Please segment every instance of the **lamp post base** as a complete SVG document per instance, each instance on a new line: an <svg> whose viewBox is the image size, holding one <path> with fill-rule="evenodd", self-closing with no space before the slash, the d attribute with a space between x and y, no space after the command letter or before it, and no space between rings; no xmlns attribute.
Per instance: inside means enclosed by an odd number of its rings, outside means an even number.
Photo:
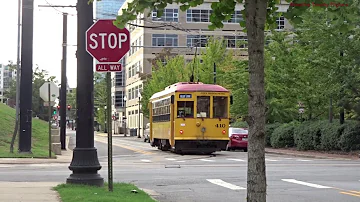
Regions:
<svg viewBox="0 0 360 202"><path fill-rule="evenodd" d="M73 173L67 178L66 183L69 184L79 184L96 186L100 186L100 187L104 185L104 179L97 173L101 168L101 166L98 160L97 151L97 149L93 147L94 148L75 148L73 151L73 156L72 161L69 167L69 169L73 171Z"/></svg>

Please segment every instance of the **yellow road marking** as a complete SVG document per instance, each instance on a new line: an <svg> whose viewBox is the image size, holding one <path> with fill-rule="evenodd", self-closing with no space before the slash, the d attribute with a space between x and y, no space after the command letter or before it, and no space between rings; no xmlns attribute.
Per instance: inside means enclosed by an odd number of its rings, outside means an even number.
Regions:
<svg viewBox="0 0 360 202"><path fill-rule="evenodd" d="M331 188L341 191L339 193L347 195L355 196L356 197L360 197L360 191L351 191L347 190L334 187Z"/></svg>
<svg viewBox="0 0 360 202"><path fill-rule="evenodd" d="M153 154L152 152L148 152L143 150L137 149L130 147L114 143L113 144L113 145L127 149L133 151L144 154ZM104 141L97 138L95 138L97 142L98 141L103 143L107 143L107 141Z"/></svg>
<svg viewBox="0 0 360 202"><path fill-rule="evenodd" d="M360 191L349 191L357 194L360 194Z"/></svg>
<svg viewBox="0 0 360 202"><path fill-rule="evenodd" d="M360 195L348 192L339 192L342 194L349 195L357 197L360 197Z"/></svg>

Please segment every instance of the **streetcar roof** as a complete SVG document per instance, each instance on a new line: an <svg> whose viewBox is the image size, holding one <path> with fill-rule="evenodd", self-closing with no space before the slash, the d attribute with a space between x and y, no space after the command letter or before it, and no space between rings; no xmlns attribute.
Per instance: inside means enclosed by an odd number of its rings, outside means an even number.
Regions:
<svg viewBox="0 0 360 202"><path fill-rule="evenodd" d="M152 96L150 99L158 98L171 93L176 92L228 92L230 91L220 85L208 84L204 84L200 82L196 83L184 82L179 82L165 88L165 90L159 92L152 95Z"/></svg>

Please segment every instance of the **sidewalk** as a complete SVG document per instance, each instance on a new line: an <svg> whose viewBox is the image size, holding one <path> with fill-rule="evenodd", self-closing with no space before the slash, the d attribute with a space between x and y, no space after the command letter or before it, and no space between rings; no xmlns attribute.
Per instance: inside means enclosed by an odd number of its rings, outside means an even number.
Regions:
<svg viewBox="0 0 360 202"><path fill-rule="evenodd" d="M125 140L129 140L134 141L144 142L144 137L139 138L136 136L130 136L128 133L126 137L123 135L125 134L113 134L112 137L124 138ZM97 132L95 132L95 135L103 137L107 137L108 135L107 133Z"/></svg>
<svg viewBox="0 0 360 202"><path fill-rule="evenodd" d="M272 154L289 155L301 157L319 158L326 159L332 159L351 160L358 160L360 159L360 155L355 153L353 154L336 154L323 152L317 151L298 151L294 149L280 149L266 148L265 151L267 153Z"/></svg>
<svg viewBox="0 0 360 202"><path fill-rule="evenodd" d="M51 189L61 183L55 182L0 182L0 202L57 202L61 201L56 191Z"/></svg>

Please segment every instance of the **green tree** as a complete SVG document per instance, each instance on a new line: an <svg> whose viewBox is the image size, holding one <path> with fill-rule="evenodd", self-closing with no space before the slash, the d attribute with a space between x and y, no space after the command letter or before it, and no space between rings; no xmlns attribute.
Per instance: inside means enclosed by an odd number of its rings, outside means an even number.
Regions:
<svg viewBox="0 0 360 202"><path fill-rule="evenodd" d="M37 64L36 67L33 73L33 83L32 102L32 106L33 114L34 116L38 116L39 118L44 120L48 120L48 107L44 107L44 102L40 96L39 94L40 94L39 90L42 85L47 81L51 81L55 83L58 83L55 76L49 76L49 73L45 70L41 69Z"/></svg>
<svg viewBox="0 0 360 202"><path fill-rule="evenodd" d="M185 60L183 56L177 56L169 60L167 60L167 64L165 66L159 59L156 66L157 70L153 65L153 71L152 76L145 81L143 90L141 104L142 102L142 108L145 116L149 116L148 104L150 97L155 93L164 90L168 86L178 82L187 81L189 80L190 71L189 70L189 65L185 65Z"/></svg>
<svg viewBox="0 0 360 202"><path fill-rule="evenodd" d="M265 160L265 74L264 69L265 65L264 52L264 36L265 24L267 20L270 29L274 27L277 16L276 12L278 8L275 5L281 1L275 0L264 0L260 1L248 0L243 1L226 0L218 2L212 2L212 13L210 17L211 25L208 25L210 29L223 28L223 20L231 19L231 14L233 14L237 3L245 3L243 14L245 21L240 22L240 25L246 28L248 40L249 66L249 86L248 93L249 97L248 112L248 116L245 118L249 125L249 137L247 191L247 201L256 202L266 202L266 183ZM138 13L143 13L146 8L152 10L157 9L158 17L162 15L165 7L169 4L176 3L181 5L180 8L183 12L191 7L195 7L202 4L204 0L155 0L149 1L135 0L129 3L127 9L123 9L122 15L117 17L117 21L113 23L122 29L128 21L135 20ZM306 7L294 7L289 8L287 17L296 22L302 21L301 13L307 9ZM298 0L294 0L295 3L304 1ZM342 14L349 13L343 10ZM327 3L331 0L323 0ZM316 3L321 1L315 0ZM338 18L343 20L343 17Z"/></svg>
<svg viewBox="0 0 360 202"><path fill-rule="evenodd" d="M107 104L107 94L106 79L105 74L103 74L95 72L94 75L94 110L95 114L98 124L102 125L102 129L106 128L105 127L105 109L104 109Z"/></svg>

